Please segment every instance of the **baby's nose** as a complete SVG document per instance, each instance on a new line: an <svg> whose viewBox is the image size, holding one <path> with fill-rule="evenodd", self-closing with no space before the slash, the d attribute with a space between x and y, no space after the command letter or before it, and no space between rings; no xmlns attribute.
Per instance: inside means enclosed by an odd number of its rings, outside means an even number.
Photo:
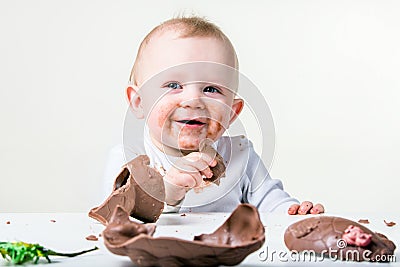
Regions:
<svg viewBox="0 0 400 267"><path fill-rule="evenodd" d="M203 100L202 99L202 90L196 86L189 86L184 89L184 91L183 98L181 102L181 106L184 107L194 108L199 109L203 109L205 108L205 104Z"/></svg>

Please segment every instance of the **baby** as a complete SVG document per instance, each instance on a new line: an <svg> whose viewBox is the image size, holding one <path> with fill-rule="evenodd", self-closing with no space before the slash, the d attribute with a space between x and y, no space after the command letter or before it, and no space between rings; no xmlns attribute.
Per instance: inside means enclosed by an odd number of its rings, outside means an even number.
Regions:
<svg viewBox="0 0 400 267"><path fill-rule="evenodd" d="M143 138L136 136L126 136L137 143L114 149L106 174L107 183L111 183L124 163L140 154L145 154L149 156L151 164L158 169L164 176L167 210L183 212L194 211L198 212L209 211L231 212L239 203L252 203L262 212L284 210L291 214L323 213L324 209L321 204L314 205L307 200L299 205L297 200L290 197L284 190L281 182L270 177L267 170L252 146L251 142L243 136L228 137L222 135L240 114L245 102L236 96L238 84L238 60L232 44L225 34L215 25L199 17L183 17L166 21L152 30L141 43L130 77L130 82L126 91L130 107L137 119L144 121ZM217 164L214 153L205 153L199 148L206 143L210 144L223 159L226 166L226 175L216 183L204 182L213 176L212 168ZM136 124L129 127L142 127Z"/></svg>

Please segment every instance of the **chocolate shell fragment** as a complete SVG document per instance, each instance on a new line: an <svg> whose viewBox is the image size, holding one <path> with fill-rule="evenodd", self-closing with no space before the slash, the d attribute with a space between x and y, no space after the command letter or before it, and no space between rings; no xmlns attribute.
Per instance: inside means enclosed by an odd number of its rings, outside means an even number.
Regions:
<svg viewBox="0 0 400 267"><path fill-rule="evenodd" d="M101 222L102 224L107 225L116 206L121 205L129 214L131 216L144 222L156 222L162 212L164 207L165 193L163 178L157 170L148 166L150 162L148 157L145 155L141 155L126 164L123 169L117 177L114 183L113 190L110 196L106 199L104 203L97 207L90 210L89 216Z"/></svg>
<svg viewBox="0 0 400 267"><path fill-rule="evenodd" d="M289 250L300 251L313 251L317 254L327 257L328 256L336 259L356 261L375 261L380 262L389 261L394 253L396 247L394 243L385 236L381 234L373 232L364 226L356 222L344 218L329 216L322 216L318 217L314 217L302 220L291 225L287 228L284 237L285 243ZM360 228L364 233L372 235L371 241L368 245L363 247L348 244L341 238L345 231L350 225Z"/></svg>
<svg viewBox="0 0 400 267"><path fill-rule="evenodd" d="M200 152L207 154L217 161L217 163L214 167L210 167L211 170L213 174L214 175L210 178L204 178L202 179L206 182L212 182L218 185L219 185L219 179L225 176L225 172L226 168L224 162L224 160L221 155L217 153L211 145L212 141L205 141L207 142L203 142L200 146Z"/></svg>
<svg viewBox="0 0 400 267"><path fill-rule="evenodd" d="M179 266L211 266L226 265L230 266L238 264L245 259L246 256L260 248L265 240L264 228L260 220L258 212L254 206L241 203L221 227L211 234L203 234L195 237L193 241L185 240L172 237L152 237L155 229L155 224L139 224L129 220L128 214L118 205L110 221L103 233L105 246L113 253L119 255L126 255L131 259L133 263L139 266L160 266L164 267Z"/></svg>
<svg viewBox="0 0 400 267"><path fill-rule="evenodd" d="M219 184L219 179L222 177L224 177L226 168L224 164L222 156L221 156L217 153L215 157L216 162L217 160L217 165L213 167L210 167L211 170L213 174L214 175L210 178L203 178L204 181L212 182L217 184L218 186Z"/></svg>

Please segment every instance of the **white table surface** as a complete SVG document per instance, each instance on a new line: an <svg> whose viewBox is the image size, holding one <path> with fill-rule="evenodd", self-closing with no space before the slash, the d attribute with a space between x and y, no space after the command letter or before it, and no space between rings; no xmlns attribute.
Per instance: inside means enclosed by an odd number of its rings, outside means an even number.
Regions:
<svg viewBox="0 0 400 267"><path fill-rule="evenodd" d="M1 213L0 218L0 241L21 241L40 244L50 249L60 252L74 252L91 248L96 246L101 249L73 258L51 257L53 264L49 265L45 259L40 260L39 265L56 266L106 266L125 267L133 265L128 257L114 255L105 248L101 236L98 241L89 241L85 238L90 235L98 236L104 229L103 225L88 217L86 213ZM292 216L281 214L261 214L262 221L266 228L266 242L260 250L249 255L240 266L318 266L322 265L335 266L353 265L358 266L400 266L400 256L399 249L396 249L395 254L396 261L384 264L374 263L362 263L335 261L328 259L316 262L291 260L288 254L279 259L277 255L281 252L288 252L283 241L283 235L285 230L291 223L315 215L299 216L301 215ZM157 228L154 236L174 236L180 238L192 240L194 236L203 233L211 233L216 229L228 218L230 214L218 213L187 213L185 217L178 214L163 214L157 222ZM357 221L361 219L369 219L370 223L366 225L369 229L385 234L399 246L400 242L400 213L393 217L382 214L325 214L343 217ZM390 228L385 225L384 221L394 221L398 224ZM0 258L0 266L10 266L7 262ZM265 252L260 259L260 251Z"/></svg>

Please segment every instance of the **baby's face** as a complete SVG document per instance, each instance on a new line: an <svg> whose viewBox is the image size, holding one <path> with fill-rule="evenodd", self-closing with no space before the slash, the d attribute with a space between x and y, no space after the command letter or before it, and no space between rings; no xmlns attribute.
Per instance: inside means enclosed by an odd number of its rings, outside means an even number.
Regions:
<svg viewBox="0 0 400 267"><path fill-rule="evenodd" d="M210 37L179 38L175 32L168 31L154 37L145 49L141 58L138 76L140 103L149 128L152 141L161 149L170 154L179 151L191 151L198 150L200 142L207 138L214 140L218 139L229 126L240 112L243 106L243 100L234 99L234 91L237 86L237 76L235 55L231 48L220 40Z"/></svg>

